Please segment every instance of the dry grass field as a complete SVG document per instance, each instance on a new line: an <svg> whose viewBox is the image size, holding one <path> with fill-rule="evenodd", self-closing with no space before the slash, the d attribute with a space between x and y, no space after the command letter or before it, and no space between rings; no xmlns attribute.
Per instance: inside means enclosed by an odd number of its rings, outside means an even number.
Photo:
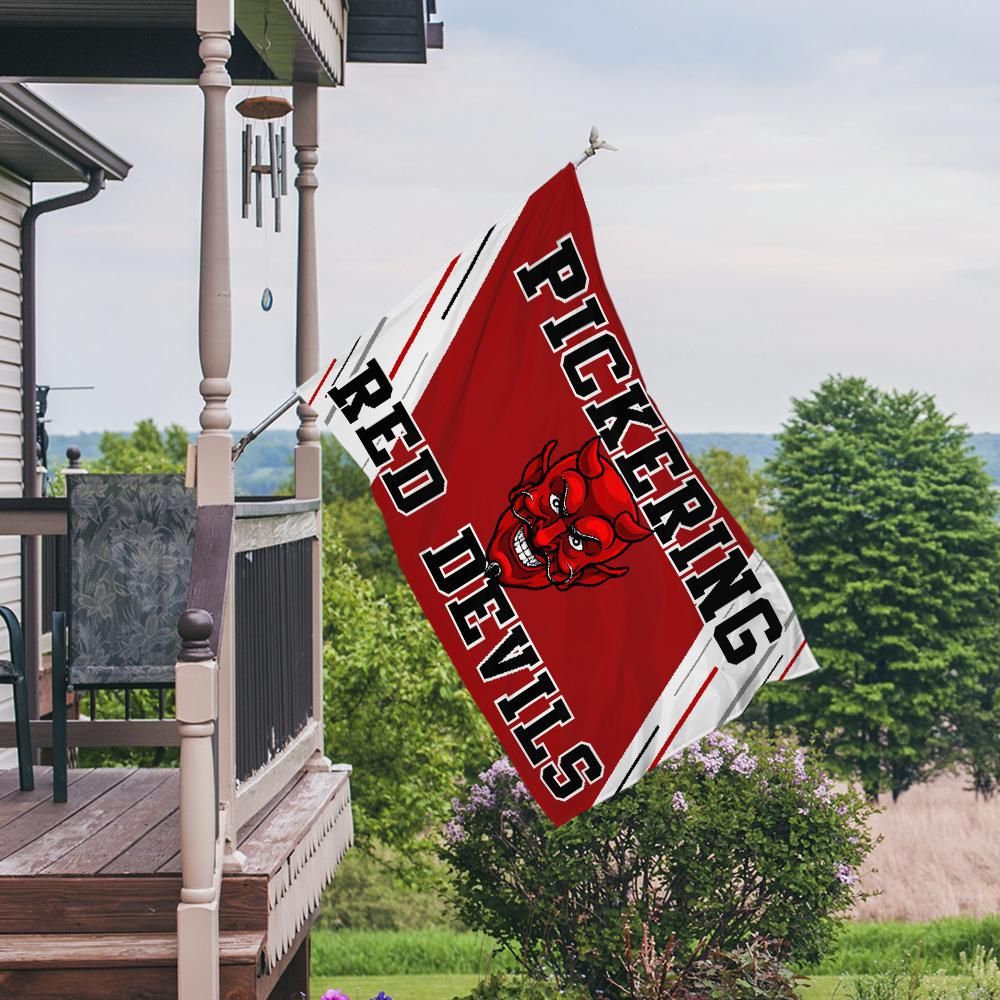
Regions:
<svg viewBox="0 0 1000 1000"><path fill-rule="evenodd" d="M885 838L870 857L870 866L879 870L862 879L865 890L881 890L881 894L858 906L855 916L862 921L923 921L952 916L977 917L1000 913L1000 798L985 803L963 788L964 780L957 776L943 776L928 784L906 791L894 805L890 799L873 821L874 831Z"/></svg>

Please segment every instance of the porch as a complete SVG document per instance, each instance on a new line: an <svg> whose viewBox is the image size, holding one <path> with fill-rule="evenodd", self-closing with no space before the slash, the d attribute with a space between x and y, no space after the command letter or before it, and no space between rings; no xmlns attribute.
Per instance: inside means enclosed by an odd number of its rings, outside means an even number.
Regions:
<svg viewBox="0 0 1000 1000"><path fill-rule="evenodd" d="M67 702L80 698L78 717L64 723L68 748L174 748L180 750L180 767L73 769L64 802L56 802L52 767L34 767L34 791L20 791L17 770L0 771L0 995L87 998L207 996L204 977L217 969L219 996L292 998L308 990L308 932L317 915L319 898L352 840L348 766L335 767L323 756L320 541L320 500L306 497L261 499L195 507L190 569L182 584L189 610L180 616L175 699L161 690L157 707L125 704L125 718L104 718L91 692L69 693ZM70 498L0 499L0 533L20 536L42 554L41 619L72 607L73 491ZM29 723L32 746L48 757L60 727L43 718ZM127 492L109 507L116 532L128 535ZM15 723L0 723L0 746L16 743ZM44 669L53 635L35 636ZM48 700L39 685L39 708L58 703L56 683ZM113 488L116 477L87 477Z"/></svg>
<svg viewBox="0 0 1000 1000"><path fill-rule="evenodd" d="M182 885L178 769L79 769L70 771L70 803L53 804L51 768L35 768L36 791L18 792L16 771L0 771L0 995L52 1000L69 996L82 1000L139 995L148 1000L177 997L177 903ZM345 770L322 773L301 773L243 824L236 836L244 867L223 874L219 915L220 994L230 1000L277 996L284 1000L308 989L308 933L315 916L319 890L329 879L351 841L350 785Z"/></svg>

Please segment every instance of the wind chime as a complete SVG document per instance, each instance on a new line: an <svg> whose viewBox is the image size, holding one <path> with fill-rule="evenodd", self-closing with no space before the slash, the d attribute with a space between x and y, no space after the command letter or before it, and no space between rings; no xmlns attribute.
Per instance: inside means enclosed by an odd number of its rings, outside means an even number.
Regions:
<svg viewBox="0 0 1000 1000"><path fill-rule="evenodd" d="M281 233L281 198L287 194L287 126L282 122L292 110L292 103L281 96L262 95L247 97L236 105L236 110L246 121L242 136L242 218L249 219L251 204L255 207L256 228L264 228L264 197L263 184L265 176L269 178L271 199L274 207L274 231ZM261 307L266 313L273 304L273 295L267 284L266 229L264 242L265 262L265 286L261 299ZM256 130L257 124L267 121L268 162L264 163L264 135Z"/></svg>

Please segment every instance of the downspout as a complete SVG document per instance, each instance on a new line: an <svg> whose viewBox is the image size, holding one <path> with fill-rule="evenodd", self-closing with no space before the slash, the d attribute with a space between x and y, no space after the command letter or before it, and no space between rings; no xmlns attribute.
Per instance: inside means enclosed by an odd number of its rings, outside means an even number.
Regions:
<svg viewBox="0 0 1000 1000"><path fill-rule="evenodd" d="M39 216L93 200L105 185L105 173L101 168L88 171L88 184L86 188L30 205L21 220L22 330L22 437L23 497L38 498L36 423L36 223ZM38 718L41 620L40 586L41 556L40 536L22 536L21 544L22 566L22 620L24 633L29 713L30 718Z"/></svg>

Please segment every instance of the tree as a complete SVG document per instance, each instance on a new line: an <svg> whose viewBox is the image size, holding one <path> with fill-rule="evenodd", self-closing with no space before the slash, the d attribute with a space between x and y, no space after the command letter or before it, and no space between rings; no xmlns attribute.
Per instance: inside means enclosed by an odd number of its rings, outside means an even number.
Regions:
<svg viewBox="0 0 1000 1000"><path fill-rule="evenodd" d="M999 502L981 462L970 453L968 430L938 410L932 397L915 392L884 392L860 378L829 377L810 397L793 401L793 414L778 437L779 449L768 468L777 489L776 507L795 561L786 582L823 672L794 686L780 707L782 717L797 727L804 740L820 732L833 762L844 772L857 775L870 796L890 788L894 797L955 758L962 720L996 670L989 643L1000 602L1000 528L994 520Z"/></svg>
<svg viewBox="0 0 1000 1000"><path fill-rule="evenodd" d="M336 757L353 763L352 800L359 848L375 853L380 845L390 848L412 874L422 874L442 822L468 768L475 773L497 754L497 745L485 720L475 706L408 588L399 584L380 596L373 582L360 576L332 518L324 519L324 596L325 730L327 746Z"/></svg>
<svg viewBox="0 0 1000 1000"><path fill-rule="evenodd" d="M111 473L170 473L183 472L186 462L189 439L188 434L180 425L172 424L160 431L151 418L138 421L131 435L115 432L105 432L100 439L100 457L88 463L88 471Z"/></svg>
<svg viewBox="0 0 1000 1000"><path fill-rule="evenodd" d="M713 447L696 458L696 463L713 490L740 524L756 547L780 577L790 568L791 553L782 536L781 516L775 511L772 485L763 470L752 470L747 456L733 453L724 449Z"/></svg>

